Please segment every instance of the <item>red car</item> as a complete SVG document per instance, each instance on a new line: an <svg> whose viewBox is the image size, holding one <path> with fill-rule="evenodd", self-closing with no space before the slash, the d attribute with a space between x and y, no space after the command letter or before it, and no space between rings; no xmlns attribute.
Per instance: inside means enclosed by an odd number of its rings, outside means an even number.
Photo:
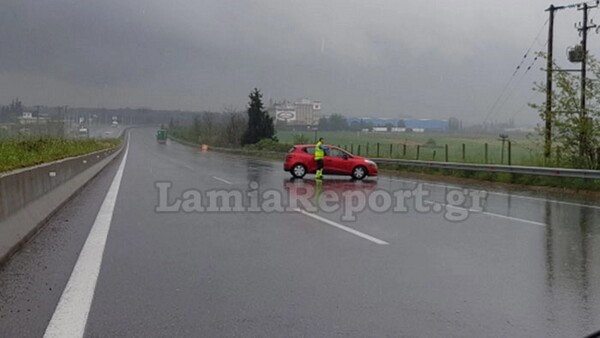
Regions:
<svg viewBox="0 0 600 338"><path fill-rule="evenodd" d="M349 175L355 179L360 180L368 176L377 176L378 172L378 168L375 162L366 158L354 155L336 146L326 145L327 149L325 153L323 170L324 174L343 175ZM295 145L287 153L284 164L284 170L290 172L295 178L302 178L308 173L315 173L317 169L317 164L314 158L315 145Z"/></svg>

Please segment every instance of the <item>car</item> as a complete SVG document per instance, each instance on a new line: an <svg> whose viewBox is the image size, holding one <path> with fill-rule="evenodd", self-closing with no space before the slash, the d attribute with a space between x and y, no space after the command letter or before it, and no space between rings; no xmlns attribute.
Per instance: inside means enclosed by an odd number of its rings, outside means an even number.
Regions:
<svg viewBox="0 0 600 338"><path fill-rule="evenodd" d="M360 156L354 155L336 146L330 145L325 145L326 149L323 161L324 166L323 171L325 175L348 175L357 180L361 180L368 176L378 176L378 166L374 161ZM317 164L314 158L315 145L310 144L308 145L295 145L290 149L286 155L284 163L284 170L291 173L296 178L302 178L307 174L315 174L317 169Z"/></svg>

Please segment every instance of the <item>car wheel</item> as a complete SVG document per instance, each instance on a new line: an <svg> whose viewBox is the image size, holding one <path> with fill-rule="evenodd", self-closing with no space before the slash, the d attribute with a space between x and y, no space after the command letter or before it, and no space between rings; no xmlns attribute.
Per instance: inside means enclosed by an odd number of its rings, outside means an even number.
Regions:
<svg viewBox="0 0 600 338"><path fill-rule="evenodd" d="M301 178L305 176L306 174L306 168L304 165L300 164L297 164L293 166L291 170L291 174L296 178Z"/></svg>
<svg viewBox="0 0 600 338"><path fill-rule="evenodd" d="M361 180L365 177L367 176L367 171L365 167L363 166L358 166L354 168L352 172L352 176L354 179Z"/></svg>

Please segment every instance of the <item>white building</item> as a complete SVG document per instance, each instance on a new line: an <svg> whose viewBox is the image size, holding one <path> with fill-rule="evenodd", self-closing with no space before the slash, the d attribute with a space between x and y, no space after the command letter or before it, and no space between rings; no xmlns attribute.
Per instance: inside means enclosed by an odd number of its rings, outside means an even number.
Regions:
<svg viewBox="0 0 600 338"><path fill-rule="evenodd" d="M269 114L275 118L276 124L295 125L304 125L302 126L311 125L317 125L319 120L321 117L321 101L314 101L307 99L302 99L292 103L287 101L274 103L268 108Z"/></svg>

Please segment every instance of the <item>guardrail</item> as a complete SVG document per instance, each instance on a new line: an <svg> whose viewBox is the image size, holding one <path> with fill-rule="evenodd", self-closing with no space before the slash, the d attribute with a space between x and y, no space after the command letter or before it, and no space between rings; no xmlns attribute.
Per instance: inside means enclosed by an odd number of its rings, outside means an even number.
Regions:
<svg viewBox="0 0 600 338"><path fill-rule="evenodd" d="M89 154L59 160L0 174L0 267L13 254L42 227L51 216L78 191L121 153L125 146L128 134L124 131L120 136L123 140L118 147L99 151Z"/></svg>
<svg viewBox="0 0 600 338"><path fill-rule="evenodd" d="M539 167L510 165L484 164L430 161L381 158L370 158L378 164L397 165L437 169L472 171L495 173L506 173L528 175L535 175L570 178L600 179L600 171L596 170L575 169L565 168ZM211 147L209 149L223 152L246 155L256 154L261 155L267 154L284 156L286 154L281 152L250 150L243 150L231 148ZM177 142L193 146L198 147L200 145L193 143L175 138L170 135L168 136Z"/></svg>
<svg viewBox="0 0 600 338"><path fill-rule="evenodd" d="M531 175L537 175L557 177L593 179L600 179L600 171L596 170L573 169L565 168L538 167L506 165L484 164L476 164L452 162L423 161L415 160L390 159L380 158L373 158L372 160L379 164L409 166L436 169L459 170L498 173L505 173Z"/></svg>

